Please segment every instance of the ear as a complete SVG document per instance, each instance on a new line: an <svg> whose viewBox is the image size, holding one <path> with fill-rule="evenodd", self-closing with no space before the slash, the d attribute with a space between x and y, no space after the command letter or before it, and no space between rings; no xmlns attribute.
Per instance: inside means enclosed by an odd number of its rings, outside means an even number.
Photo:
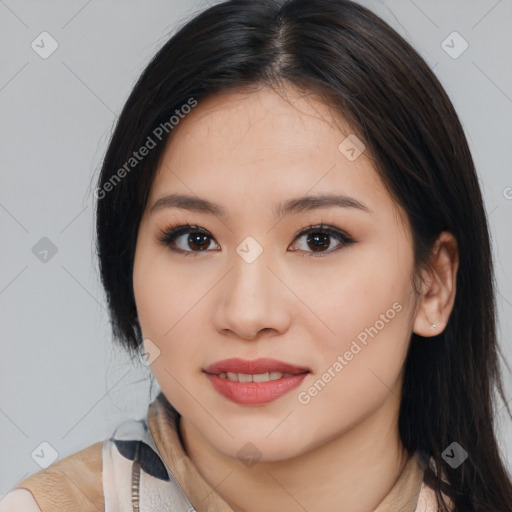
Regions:
<svg viewBox="0 0 512 512"><path fill-rule="evenodd" d="M456 290L456 280L459 263L459 251L457 241L451 233L445 231L440 234L435 243L430 258L430 264L423 281L421 295L413 325L413 333L426 337L439 335L445 328L454 305Z"/></svg>

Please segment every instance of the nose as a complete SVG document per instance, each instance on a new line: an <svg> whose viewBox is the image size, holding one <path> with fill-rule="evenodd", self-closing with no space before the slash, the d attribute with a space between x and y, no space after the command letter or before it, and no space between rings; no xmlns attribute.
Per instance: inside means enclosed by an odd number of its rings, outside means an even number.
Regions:
<svg viewBox="0 0 512 512"><path fill-rule="evenodd" d="M214 321L217 329L225 335L249 341L280 335L289 328L292 317L292 301L293 295L283 282L287 279L279 274L279 270L274 269L277 265L271 262L263 254L252 263L248 263L237 255L233 260L234 265L217 291L215 314Z"/></svg>

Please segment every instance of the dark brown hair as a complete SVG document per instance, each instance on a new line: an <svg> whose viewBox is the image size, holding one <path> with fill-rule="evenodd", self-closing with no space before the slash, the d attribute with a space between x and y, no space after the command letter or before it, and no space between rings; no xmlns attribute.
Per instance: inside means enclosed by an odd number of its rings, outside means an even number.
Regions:
<svg viewBox="0 0 512 512"><path fill-rule="evenodd" d="M115 339L130 351L135 352L143 341L133 295L132 273L137 232L160 157L172 130L167 131L161 141L135 168L120 175L119 171L158 128L192 98L199 102L210 95L263 84L277 88L285 83L318 94L331 109L341 115L366 147L385 186L407 215L413 235L416 271L428 265L431 247L438 234L445 229L456 237L460 253L456 298L453 311L444 332L428 341L413 333L405 366L399 425L400 437L407 451L424 450L436 463L426 471L426 480L436 491L440 508L444 511L441 490L451 498L457 512L503 512L512 509L512 485L500 455L495 435L495 390L504 398L500 373L496 332L494 278L487 222L477 175L461 124L451 102L434 74L414 49L386 23L369 10L349 0L231 0L210 7L187 22L161 48L140 76L120 115L105 156L97 188L97 248L102 282L105 288ZM455 470L445 462L441 453L455 440L470 454L467 460Z"/></svg>

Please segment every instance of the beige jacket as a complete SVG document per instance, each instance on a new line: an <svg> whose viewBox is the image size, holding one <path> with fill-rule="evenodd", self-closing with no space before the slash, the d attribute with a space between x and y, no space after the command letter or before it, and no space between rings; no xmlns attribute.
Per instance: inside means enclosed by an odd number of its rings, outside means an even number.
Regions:
<svg viewBox="0 0 512 512"><path fill-rule="evenodd" d="M165 511L188 512L234 512L231 508L202 477L186 453L180 440L178 426L179 415L160 394L149 406L146 420L130 420L120 425L109 439L94 444L57 462L25 479L0 502L0 512L51 512L62 511L99 512L160 512ZM437 512L434 492L423 481L425 461L418 452L411 456L391 491L373 512Z"/></svg>

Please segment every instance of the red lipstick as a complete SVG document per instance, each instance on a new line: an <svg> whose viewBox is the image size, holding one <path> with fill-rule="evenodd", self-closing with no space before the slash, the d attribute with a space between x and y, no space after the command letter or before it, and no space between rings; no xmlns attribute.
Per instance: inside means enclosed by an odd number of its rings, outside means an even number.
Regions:
<svg viewBox="0 0 512 512"><path fill-rule="evenodd" d="M311 371L309 368L290 364L275 359L263 358L252 360L245 360L237 358L232 358L217 362L203 369L203 371L216 391L226 398L238 404L245 405L262 405L277 399L299 385Z"/></svg>

